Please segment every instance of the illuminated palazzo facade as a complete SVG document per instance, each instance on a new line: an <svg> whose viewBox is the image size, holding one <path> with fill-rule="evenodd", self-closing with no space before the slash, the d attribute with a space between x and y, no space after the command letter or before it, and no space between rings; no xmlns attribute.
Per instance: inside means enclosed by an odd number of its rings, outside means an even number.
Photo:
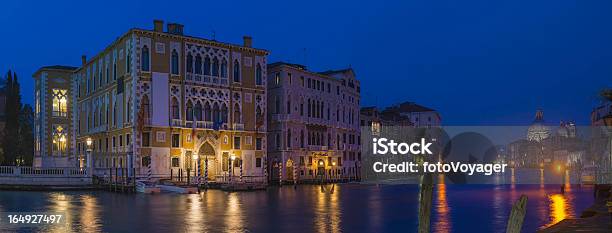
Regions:
<svg viewBox="0 0 612 233"><path fill-rule="evenodd" d="M305 66L280 62L268 65L268 148L272 180L295 181L358 179L361 159L360 146L359 106L360 96L360 84L351 68L347 69L322 72L318 73L307 70Z"/></svg>
<svg viewBox="0 0 612 233"><path fill-rule="evenodd" d="M35 142L33 166L38 167L71 167L77 163L78 159L73 152L74 130L72 123L74 106L69 103L74 103L74 87L71 80L72 74L78 68L66 66L47 66L41 68L33 74L35 82L35 93L34 138Z"/></svg>
<svg viewBox="0 0 612 233"><path fill-rule="evenodd" d="M68 101L71 122L70 126L75 136L69 137L71 154L75 154L74 166L84 166L89 148L91 152L91 164L95 174L104 174L112 168L135 168L137 177L145 175L150 168L153 177L168 177L172 173L191 171L193 177L198 167L202 176L207 172L209 180L224 179L228 176L263 177L266 157L266 87L267 51L253 48L251 37L244 36L242 46L183 35L183 25L168 23L165 31L163 22L155 20L154 30L132 29L118 38L101 52L88 60L83 56L82 66L71 73L72 101ZM88 138L93 142L91 146L85 145Z"/></svg>

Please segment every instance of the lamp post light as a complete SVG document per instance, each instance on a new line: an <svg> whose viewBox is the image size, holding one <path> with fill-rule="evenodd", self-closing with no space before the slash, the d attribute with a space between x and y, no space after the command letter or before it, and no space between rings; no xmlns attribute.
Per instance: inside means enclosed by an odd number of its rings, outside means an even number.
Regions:
<svg viewBox="0 0 612 233"><path fill-rule="evenodd" d="M233 152L232 155L230 157L231 162L230 163L230 171L229 169L230 175L230 182L232 182L232 179L234 166L233 164L236 158L235 154Z"/></svg>
<svg viewBox="0 0 612 233"><path fill-rule="evenodd" d="M88 175L90 175L92 171L92 161L91 161L93 146L93 141L89 136L86 140L86 147L87 145L86 152L87 152L86 157L86 164L88 171Z"/></svg>

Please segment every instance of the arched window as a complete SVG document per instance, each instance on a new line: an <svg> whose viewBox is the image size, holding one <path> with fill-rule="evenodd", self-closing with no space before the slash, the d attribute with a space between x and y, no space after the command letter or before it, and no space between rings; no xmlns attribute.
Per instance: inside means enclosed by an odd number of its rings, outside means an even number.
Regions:
<svg viewBox="0 0 612 233"><path fill-rule="evenodd" d="M186 69L188 73L193 73L193 55L192 57L191 53L188 53L186 60Z"/></svg>
<svg viewBox="0 0 612 233"><path fill-rule="evenodd" d="M178 75L179 73L179 63L178 54L175 49L174 51L173 49L171 57L171 70L172 74Z"/></svg>
<svg viewBox="0 0 612 233"><path fill-rule="evenodd" d="M301 148L304 148L305 144L304 146L305 143L304 138L304 132L302 129L300 132L300 144Z"/></svg>
<svg viewBox="0 0 612 233"><path fill-rule="evenodd" d="M239 60L235 60L234 62L233 71L233 78L234 82L240 82L240 65L238 61Z"/></svg>
<svg viewBox="0 0 612 233"><path fill-rule="evenodd" d="M287 134L287 141L286 143L288 148L292 147L291 146L291 129L288 129Z"/></svg>
<svg viewBox="0 0 612 233"><path fill-rule="evenodd" d="M205 56L204 65L204 73L205 75L209 75L211 74L210 70L211 66L210 58L207 56L206 58Z"/></svg>
<svg viewBox="0 0 612 233"><path fill-rule="evenodd" d="M186 120L189 121L193 121L193 106L191 100L188 100L186 110Z"/></svg>
<svg viewBox="0 0 612 233"><path fill-rule="evenodd" d="M131 116L132 108L131 110L132 103L132 99L130 98L127 103L126 112L126 120L127 122L131 122L130 119L131 121ZM102 111L100 111L100 115L99 120L101 124L102 121Z"/></svg>
<svg viewBox="0 0 612 233"><path fill-rule="evenodd" d="M219 74L219 63L217 58L215 58L213 59L212 70L212 74L213 76L217 76L218 78Z"/></svg>
<svg viewBox="0 0 612 233"><path fill-rule="evenodd" d="M66 117L67 115L67 90L63 89L54 89L52 90L53 98L52 102L53 101L52 105L53 109L53 116L57 116Z"/></svg>
<svg viewBox="0 0 612 233"><path fill-rule="evenodd" d="M223 78L227 78L227 61L224 59L221 64L221 69L220 67L221 71L220 69L221 77Z"/></svg>
<svg viewBox="0 0 612 233"><path fill-rule="evenodd" d="M172 119L180 119L179 108L178 102L176 98L173 97L172 100L172 107L171 105L172 111L171 109L172 115Z"/></svg>
<svg viewBox="0 0 612 233"><path fill-rule="evenodd" d="M241 123L241 118L239 105L236 103L234 106L234 112L233 119L234 123Z"/></svg>
<svg viewBox="0 0 612 233"><path fill-rule="evenodd" d="M144 95L142 98L142 105L144 113L144 119L150 119L150 104L149 99L147 95Z"/></svg>
<svg viewBox="0 0 612 233"><path fill-rule="evenodd" d="M147 46L146 45L142 47L141 58L141 70L144 71L149 71L149 50Z"/></svg>
<svg viewBox="0 0 612 233"><path fill-rule="evenodd" d="M194 111L195 117L197 121L202 121L202 106L200 102L198 101L195 106Z"/></svg>
<svg viewBox="0 0 612 233"><path fill-rule="evenodd" d="M220 120L220 114L219 116L220 111L219 107L217 103L214 103L213 110L213 121L214 123L218 123Z"/></svg>
<svg viewBox="0 0 612 233"><path fill-rule="evenodd" d="M202 59L200 55L198 55L200 54L196 55L195 64L195 73L198 74L202 74Z"/></svg>
<svg viewBox="0 0 612 233"><path fill-rule="evenodd" d="M210 121L208 122L212 121L212 117L211 113L212 115L211 109L212 111L210 104L207 102L206 101L204 108L204 117L205 121Z"/></svg>
<svg viewBox="0 0 612 233"><path fill-rule="evenodd" d="M256 71L256 85L263 85L262 73L262 69L260 64L257 64Z"/></svg>
<svg viewBox="0 0 612 233"><path fill-rule="evenodd" d="M221 115L220 117L221 119L219 120L223 123L229 122L228 121L228 108L226 104L223 104L220 115Z"/></svg>

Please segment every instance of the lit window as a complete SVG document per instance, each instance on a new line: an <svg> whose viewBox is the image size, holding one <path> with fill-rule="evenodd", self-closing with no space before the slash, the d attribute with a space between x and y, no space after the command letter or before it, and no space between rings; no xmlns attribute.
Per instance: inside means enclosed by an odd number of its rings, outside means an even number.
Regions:
<svg viewBox="0 0 612 233"><path fill-rule="evenodd" d="M53 154L56 155L63 155L66 151L67 142L66 133L63 126L59 125L55 125L53 128Z"/></svg>
<svg viewBox="0 0 612 233"><path fill-rule="evenodd" d="M66 117L67 115L67 90L63 89L54 89L52 90L53 98L53 116L57 116Z"/></svg>

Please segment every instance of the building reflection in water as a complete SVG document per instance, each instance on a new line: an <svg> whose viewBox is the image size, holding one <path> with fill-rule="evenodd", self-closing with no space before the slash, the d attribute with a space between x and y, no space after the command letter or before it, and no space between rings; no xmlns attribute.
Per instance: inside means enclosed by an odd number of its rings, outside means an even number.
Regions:
<svg viewBox="0 0 612 233"><path fill-rule="evenodd" d="M100 225L100 216L98 202L97 198L93 196L88 194L89 195L82 195L80 199L82 208L81 212L79 213L80 225L82 228L81 232L101 232Z"/></svg>
<svg viewBox="0 0 612 233"><path fill-rule="evenodd" d="M339 196L340 188L339 186L334 185L333 192L331 190L333 185L327 185L324 191L318 192L315 207L315 223L316 231L321 233L334 232L342 232L340 226L341 220L341 216L338 197Z"/></svg>
<svg viewBox="0 0 612 233"><path fill-rule="evenodd" d="M436 208L437 220L433 227L434 232L444 233L451 232L450 208L447 201L445 178L443 174L439 174L438 177L437 190L436 195L437 199Z"/></svg>
<svg viewBox="0 0 612 233"><path fill-rule="evenodd" d="M226 232L241 232L246 231L244 224L244 217L242 208L242 204L238 193L232 192L227 195L227 203L225 216L226 216L224 223L226 224Z"/></svg>
<svg viewBox="0 0 612 233"><path fill-rule="evenodd" d="M51 214L62 214L65 222L71 224L73 220L72 211L71 212L72 206L71 201L72 197L61 193L51 193L49 197L51 204L49 208ZM50 232L67 232L66 225L53 225Z"/></svg>
<svg viewBox="0 0 612 233"><path fill-rule="evenodd" d="M204 221L204 211L202 207L203 203L202 202L202 196L194 194L192 195L187 195L187 213L185 217L186 227L187 231L192 232L204 232L205 230L204 228L206 225Z"/></svg>
<svg viewBox="0 0 612 233"><path fill-rule="evenodd" d="M367 202L368 210L369 214L368 218L370 222L370 227L371 227L370 231L373 232L383 227L383 215L382 217L383 211L381 201L381 192L380 185L376 185L374 189L369 194L369 199Z"/></svg>

